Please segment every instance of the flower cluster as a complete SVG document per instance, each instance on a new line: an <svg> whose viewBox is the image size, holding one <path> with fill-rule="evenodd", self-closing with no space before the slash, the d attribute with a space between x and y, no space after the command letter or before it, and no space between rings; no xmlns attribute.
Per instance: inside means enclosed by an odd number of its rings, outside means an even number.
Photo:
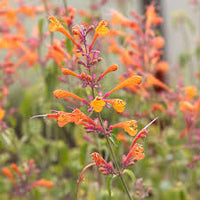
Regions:
<svg viewBox="0 0 200 200"><path fill-rule="evenodd" d="M162 60L163 48L165 43L164 38L159 35L156 27L163 22L162 18L156 12L157 8L154 2L147 7L147 8L144 16L140 16L132 10L130 13L133 19L129 19L114 9L112 12L111 25L112 23L111 36L109 39L110 45L107 51L118 54L122 63L124 64L126 71L120 78L122 81L137 73L143 76L145 80L144 83L136 87L132 85L125 89L134 94L138 94L147 101L153 102L150 110L143 113L139 112L136 113L137 116L151 118L153 113L154 115L159 113L159 115L163 113L167 116L175 118L175 117L179 117L181 111L184 115L186 128L180 133L180 138L188 138L190 148L192 143L194 149L199 140L199 128L197 124L199 121L200 103L200 99L197 88L194 85L184 86L181 78L176 82L177 86L174 90L167 84L166 79L169 68L167 62ZM119 25L132 31L118 30ZM124 44L119 45L119 39L124 39Z"/></svg>
<svg viewBox="0 0 200 200"><path fill-rule="evenodd" d="M69 123L74 123L77 125L82 125L87 133L97 133L106 138L111 151L110 137L114 128L121 128L131 136L135 137L129 151L127 156L124 155L122 160L123 164L123 169L120 169L115 159L113 160L117 173L115 171L112 162L107 162L99 153L95 152L92 154L94 162L86 166L82 171L80 177L77 182L79 184L84 179L83 176L84 171L95 164L104 175L113 174L121 176L124 169L133 164L138 160L144 159L144 152L143 146L135 142L139 139L144 139L148 130L144 129L137 134L137 122L133 120L122 122L112 125L102 119L101 114L104 107L110 108L111 104L116 112L121 113L125 110L126 101L117 98L115 99L109 98L114 92L122 88L139 87L142 82L142 77L135 74L119 82L115 87L104 94L99 90L101 86L100 82L108 73L116 71L119 65L115 64L111 65L108 69L98 75L95 72L95 67L102 59L100 56L100 51L94 49L95 43L98 38L107 36L110 32L106 21L101 21L95 26L76 25L72 27L72 33L65 29L64 25L53 16L49 16L50 21L49 28L51 32L57 31L65 35L74 45L74 54L78 54L77 59L77 63L83 67L80 74L71 69L62 66L61 61L57 60L59 66L63 75L68 76L72 76L79 80L83 88L89 87L91 90L91 95L83 97L81 97L71 92L62 89L58 89L53 92L54 97L58 99L63 99L68 101L68 99L72 98L74 102L78 102L80 103L79 107L86 107L88 112L89 116L81 111L80 109L76 108L72 112L56 111L52 114L38 115L31 117L33 118L38 117L53 118L57 120L59 127L63 127ZM87 35L93 31L95 32L92 40L89 45L87 41ZM95 114L97 118L92 119L91 114ZM62 50L61 55L65 54Z"/></svg>
<svg viewBox="0 0 200 200"><path fill-rule="evenodd" d="M42 186L49 188L53 187L54 183L45 179L34 180L31 180L34 175L40 173L40 170L35 167L35 163L33 159L32 159L26 163L25 164L23 168L23 169L15 164L14 163L10 165L11 171L9 168L5 167L4 166L1 170L3 175L9 178L11 181L13 185L13 187L12 191L14 196L23 197L29 192L33 189L37 187Z"/></svg>

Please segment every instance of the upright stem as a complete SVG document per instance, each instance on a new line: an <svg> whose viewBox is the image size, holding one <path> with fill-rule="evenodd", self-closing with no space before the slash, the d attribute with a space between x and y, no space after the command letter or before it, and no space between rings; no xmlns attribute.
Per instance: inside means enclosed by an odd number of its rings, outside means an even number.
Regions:
<svg viewBox="0 0 200 200"><path fill-rule="evenodd" d="M129 200L133 200L132 199L128 190L128 188L124 180L120 171L120 167L119 166L114 152L112 148L112 146L109 139L108 135L106 135L106 139L107 143L109 149L114 163L117 169L119 177L125 190L125 192L126 192L129 199ZM98 118L102 127L104 131L104 133L106 133L103 123L101 116L101 115L102 114L98 113Z"/></svg>
<svg viewBox="0 0 200 200"><path fill-rule="evenodd" d="M63 2L65 10L66 15L68 15L68 9L67 0L63 0Z"/></svg>
<svg viewBox="0 0 200 200"><path fill-rule="evenodd" d="M125 191L126 192L129 199L129 200L133 200L132 199L128 190L128 188L122 176L119 165L118 164L115 154L112 148L112 146L109 139L108 135L106 135L106 131L104 126L103 123L102 118L100 113L97 114L99 115L97 115L101 126L103 129L104 134L106 138L107 144L112 157L112 159L117 169L117 172L119 176ZM85 41L84 44L86 52L86 60L89 72L90 76L91 75L91 71L89 65L88 59L88 55L89 55L91 50L89 47L89 53L87 50L87 46ZM92 91L92 95L94 99L95 97L95 92L93 87L91 87Z"/></svg>

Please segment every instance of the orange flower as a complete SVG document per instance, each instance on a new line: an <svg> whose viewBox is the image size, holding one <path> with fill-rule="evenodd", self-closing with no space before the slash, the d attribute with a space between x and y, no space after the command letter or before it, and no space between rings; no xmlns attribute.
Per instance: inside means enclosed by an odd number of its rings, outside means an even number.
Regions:
<svg viewBox="0 0 200 200"><path fill-rule="evenodd" d="M132 149L131 147L130 154L130 155L138 160L140 160L144 158L145 156L146 155L142 152L144 152L144 148L140 145L137 143L136 143Z"/></svg>
<svg viewBox="0 0 200 200"><path fill-rule="evenodd" d="M100 21L97 27L96 27L95 31L98 35L102 37L106 36L109 32L109 29L107 27L108 23L104 21Z"/></svg>
<svg viewBox="0 0 200 200"><path fill-rule="evenodd" d="M109 100L105 100L105 102L112 104L115 110L120 113L124 111L126 103L127 102L122 101L124 100L118 99L113 99Z"/></svg>
<svg viewBox="0 0 200 200"><path fill-rule="evenodd" d="M102 97L97 96L90 104L90 105L94 110L96 112L101 112L103 108L106 104L104 100L102 100Z"/></svg>
<svg viewBox="0 0 200 200"><path fill-rule="evenodd" d="M185 113L187 111L193 112L195 110L195 106L190 103L191 102L185 101L180 101L179 104L180 110Z"/></svg>
<svg viewBox="0 0 200 200"><path fill-rule="evenodd" d="M0 107L0 121L4 118L5 114L5 110Z"/></svg>
<svg viewBox="0 0 200 200"><path fill-rule="evenodd" d="M104 160L100 154L96 152L94 152L93 154L92 152L93 158L93 159L98 167L99 166L100 166Z"/></svg>
<svg viewBox="0 0 200 200"><path fill-rule="evenodd" d="M111 22L113 26L117 25L121 25L124 26L130 23L130 20L119 12L115 10L112 10L111 13L112 15Z"/></svg>
<svg viewBox="0 0 200 200"><path fill-rule="evenodd" d="M113 128L117 128L117 127L125 129L123 130L129 133L128 134L131 136L135 136L137 133L137 125L135 120L129 120L131 121L122 122L117 124L111 125L109 129L112 130Z"/></svg>
<svg viewBox="0 0 200 200"><path fill-rule="evenodd" d="M108 23L104 21L100 21L98 25L95 30L95 34L91 43L89 47L89 49L92 49L94 43L98 37L99 36L104 37L109 33L109 29L107 27Z"/></svg>
<svg viewBox="0 0 200 200"><path fill-rule="evenodd" d="M163 22L162 18L157 16L157 14L155 10L155 6L154 5L150 5L150 7L149 5L146 11L146 26L145 24L147 32L150 32L151 25L155 24L158 25L156 24L161 24Z"/></svg>
<svg viewBox="0 0 200 200"><path fill-rule="evenodd" d="M129 151L128 155L124 157L123 164L124 164L124 168L125 168L135 163L136 161L141 160L145 157L143 146L137 143L129 150Z"/></svg>
<svg viewBox="0 0 200 200"><path fill-rule="evenodd" d="M152 41L152 45L157 49L159 49L163 47L165 43L165 40L162 38L164 37L159 36L155 37Z"/></svg>
<svg viewBox="0 0 200 200"><path fill-rule="evenodd" d="M147 80L145 84L145 87L148 87L152 85L158 86L169 92L171 92L171 90L168 86L158 79L153 76L154 75L148 74L147 75Z"/></svg>
<svg viewBox="0 0 200 200"><path fill-rule="evenodd" d="M189 100L193 98L193 97L197 95L197 88L194 86L188 86L181 89L186 93L188 101Z"/></svg>
<svg viewBox="0 0 200 200"><path fill-rule="evenodd" d="M99 76L98 81L104 77L105 75L109 73L117 70L118 69L118 65L116 64L114 64L110 66L104 73Z"/></svg>
<svg viewBox="0 0 200 200"><path fill-rule="evenodd" d="M110 94L117 90L127 86L134 85L139 85L142 81L142 77L140 76L135 75L127 79L121 83L109 92L106 93L105 97L109 96Z"/></svg>
<svg viewBox="0 0 200 200"><path fill-rule="evenodd" d="M168 63L164 61L160 61L156 66L156 70L161 72L165 74L169 69L169 67Z"/></svg>
<svg viewBox="0 0 200 200"><path fill-rule="evenodd" d="M157 110L164 112L166 112L166 110L162 105L158 104L153 104L151 111L153 113Z"/></svg>
<svg viewBox="0 0 200 200"><path fill-rule="evenodd" d="M52 181L48 181L44 179L41 179L37 181L33 184L32 188L33 187L44 186L49 188L53 187L54 183Z"/></svg>
<svg viewBox="0 0 200 200"><path fill-rule="evenodd" d="M55 90L53 93L56 98L60 98L71 97L80 101L84 101L85 100L80 97L74 94L64 90L59 89L61 90Z"/></svg>
<svg viewBox="0 0 200 200"><path fill-rule="evenodd" d="M78 75L69 69L65 68L63 70L62 68L62 73L65 75L71 75L76 77L79 78L79 75Z"/></svg>
<svg viewBox="0 0 200 200"><path fill-rule="evenodd" d="M61 46L61 42L57 40L54 40L52 45L49 48L49 50L46 56L46 59L51 58L53 58L58 66L59 66L60 69L62 69L62 62L65 60L63 59L70 58L70 55L66 53L65 52Z"/></svg>
<svg viewBox="0 0 200 200"><path fill-rule="evenodd" d="M4 167L3 169L2 167L2 173L10 179L13 183L14 184L16 184L15 178L14 177L10 170L8 168Z"/></svg>
<svg viewBox="0 0 200 200"><path fill-rule="evenodd" d="M12 168L20 177L21 175L20 171L17 165L13 163L13 164L10 165L11 169Z"/></svg>
<svg viewBox="0 0 200 200"><path fill-rule="evenodd" d="M49 18L48 18L50 21L51 22L48 27L51 32L53 32L57 31L62 33L69 39L77 46L80 47L80 45L76 43L76 42L72 37L69 32L67 32L61 23L53 16L49 16Z"/></svg>

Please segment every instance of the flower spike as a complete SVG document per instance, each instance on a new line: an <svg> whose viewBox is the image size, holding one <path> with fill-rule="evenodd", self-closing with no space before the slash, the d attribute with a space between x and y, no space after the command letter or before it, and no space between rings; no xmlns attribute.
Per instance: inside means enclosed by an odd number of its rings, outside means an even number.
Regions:
<svg viewBox="0 0 200 200"><path fill-rule="evenodd" d="M142 77L137 75L133 75L133 76L124 81L117 86L109 92L106 93L104 97L105 98L109 96L109 95L115 91L127 86L132 85L139 85L142 81Z"/></svg>

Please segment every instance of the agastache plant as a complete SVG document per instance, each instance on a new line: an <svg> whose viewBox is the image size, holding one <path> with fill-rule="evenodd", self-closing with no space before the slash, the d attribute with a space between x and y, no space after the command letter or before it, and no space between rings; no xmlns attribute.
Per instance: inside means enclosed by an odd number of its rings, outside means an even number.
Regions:
<svg viewBox="0 0 200 200"><path fill-rule="evenodd" d="M139 132L137 134L137 123L135 120L131 120L111 125L103 119L101 113L105 106L108 108L111 104L115 111L119 113L123 112L126 104L124 100L110 98L113 92L131 85L137 86L142 83L142 76L134 75L121 82L114 88L101 95L99 89L101 86L100 81L102 81L106 75L117 70L119 65L115 64L111 65L106 71L100 74L95 74L95 65L101 61L100 51L94 49L96 40L102 37L108 36L109 32L107 21L100 21L96 28L92 25L88 27L81 25L80 26L76 25L72 28L72 34L66 30L62 24L53 16L49 16L50 23L49 26L49 30L53 32L57 31L65 35L68 39L72 41L76 49L75 53L81 54L77 62L84 67L83 72L79 74L67 68L61 68L62 73L67 76L74 76L75 78L80 80L80 84L84 88L88 87L91 88L91 95L83 97L81 97L75 94L62 89L58 89L53 92L54 97L60 99L66 99L71 98L76 101L80 102L80 107L87 107L87 114L83 113L79 108L75 108L72 112L54 111L53 113L33 116L32 118L39 117L44 117L48 119L52 118L56 119L59 127L63 127L70 123L74 123L77 125L82 125L87 133L95 133L101 135L101 138L105 138L111 155L112 160L108 162L97 152L92 152L93 161L95 162L89 164L83 169L77 182L77 184L84 180L83 173L84 175L85 170L92 166L96 165L102 173L104 175L108 175L119 176L120 180L129 199L132 199L125 181L124 182L123 173L126 168L134 164L135 162L144 158L144 149L142 145L136 142L140 139L143 140L146 136L148 126L152 124L156 119ZM121 128L131 136L135 136L131 146L127 155L123 155L122 160L122 167L118 162L112 146L111 138L113 128ZM95 33L90 44L87 41L88 34L94 30ZM95 113L96 118L91 118L91 113ZM78 188L77 190L77 197L78 195Z"/></svg>

